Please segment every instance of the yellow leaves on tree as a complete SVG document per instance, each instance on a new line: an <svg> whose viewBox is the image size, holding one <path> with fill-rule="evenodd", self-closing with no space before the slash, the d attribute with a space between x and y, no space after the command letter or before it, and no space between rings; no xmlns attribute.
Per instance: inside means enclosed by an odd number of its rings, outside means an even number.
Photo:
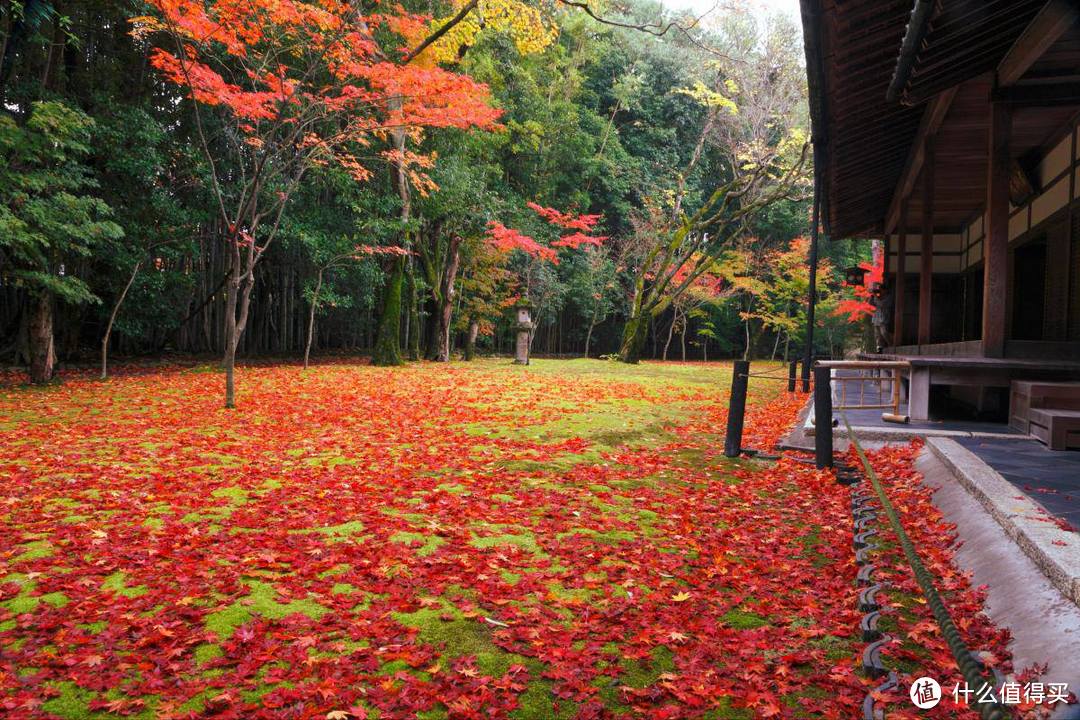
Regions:
<svg viewBox="0 0 1080 720"><path fill-rule="evenodd" d="M462 49L474 44L483 30L505 33L512 39L519 53L526 55L541 52L555 41L558 32L556 26L534 5L518 0L482 0L463 20L453 27L419 57L422 62L436 64L456 61ZM455 0L453 11L443 18L436 18L426 30L432 30L442 27L466 5L469 0Z"/></svg>

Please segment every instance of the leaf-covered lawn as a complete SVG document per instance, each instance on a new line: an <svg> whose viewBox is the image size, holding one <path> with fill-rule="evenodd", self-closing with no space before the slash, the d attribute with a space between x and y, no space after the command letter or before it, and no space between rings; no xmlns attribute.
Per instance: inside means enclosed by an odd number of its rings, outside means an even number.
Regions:
<svg viewBox="0 0 1080 720"><path fill-rule="evenodd" d="M16 717L259 717L500 718L854 716L871 682L860 676L849 490L796 461L726 461L721 452L731 366L659 364L625 367L599 361L540 361L525 369L495 360L386 369L354 364L246 367L240 374L240 409L220 408L221 377L205 367L125 374L107 382L70 377L60 388L0 390L0 476L6 477L0 512L0 706ZM944 574L972 644L1005 660L1002 636L973 615L979 600L948 565L947 534L908 472L900 502L936 550L929 563ZM947 653L911 583L905 594L902 559L898 555L894 663L948 680ZM782 383L754 380L746 444L765 449L790 422L804 398L782 393ZM912 452L895 451L878 459L904 470Z"/></svg>

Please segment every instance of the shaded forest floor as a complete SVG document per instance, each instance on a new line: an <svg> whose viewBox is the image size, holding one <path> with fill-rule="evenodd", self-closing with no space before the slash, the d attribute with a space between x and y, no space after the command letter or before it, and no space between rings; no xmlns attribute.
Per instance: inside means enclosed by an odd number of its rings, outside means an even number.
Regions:
<svg viewBox="0 0 1080 720"><path fill-rule="evenodd" d="M424 363L390 370L345 362L302 369L288 364L241 369L238 410L223 410L221 377L212 367L161 369L100 381L74 377L57 387L0 389L0 534L0 707L20 717L198 717L515 718L853 716L872 682L861 676L849 489L793 459L728 461L721 454L731 364L649 363L632 368L601 361L539 361L524 369L497 359L445 366ZM969 642L1007 670L1004 637L978 616L979 598L949 563L949 534L910 469L913 448L880 452L876 461L891 468L897 500L943 584ZM907 673L929 673L951 688L948 654L899 555L881 561L899 588L890 595L891 663ZM768 449L790 424L804 397L783 393L783 383L754 380L745 446Z"/></svg>

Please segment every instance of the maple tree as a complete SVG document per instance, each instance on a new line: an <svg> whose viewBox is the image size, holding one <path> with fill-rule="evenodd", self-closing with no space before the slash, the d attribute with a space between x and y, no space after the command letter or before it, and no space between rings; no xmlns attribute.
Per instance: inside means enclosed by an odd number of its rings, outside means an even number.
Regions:
<svg viewBox="0 0 1080 720"><path fill-rule="evenodd" d="M876 308L872 301L874 294L884 284L884 255L879 253L876 259L870 262L862 262L857 266L863 271L861 282L853 285L845 283L845 286L851 288L851 297L841 299L833 313L846 316L849 322L856 323L874 314Z"/></svg>
<svg viewBox="0 0 1080 720"><path fill-rule="evenodd" d="M340 0L268 0L196 2L189 0L150 0L157 14L132 19L137 35L150 41L161 38L151 51L151 63L169 81L183 88L194 103L198 136L207 161L222 239L230 254L224 313L225 339L226 407L235 404L234 370L237 347L248 320L256 266L274 240L291 196L312 166L334 163L346 170L358 183L370 179L372 171L363 158L372 145L392 139L394 146L375 153L393 165L402 193L407 182L423 190L431 185L424 174L432 159L406 150L403 139L430 127L485 127L494 124L500 112L489 105L487 88L465 76L430 64L397 62L393 57L409 49L402 43L426 32L426 18L397 8L369 14ZM226 131L216 139L201 107L211 112ZM221 153L228 153L239 173L219 172Z"/></svg>
<svg viewBox="0 0 1080 720"><path fill-rule="evenodd" d="M545 266L559 264L559 250L576 250L601 247L608 238L604 236L591 234L597 230L602 217L597 214L571 214L529 201L525 204L545 223L544 232L549 238L539 241L515 228L507 227L497 220L489 221L487 237L492 247L503 254L509 262L515 254L524 259L524 263L517 273L517 285L518 297L513 299L534 305L535 316L540 316L546 307L554 298L545 279ZM530 330L530 344L533 336Z"/></svg>

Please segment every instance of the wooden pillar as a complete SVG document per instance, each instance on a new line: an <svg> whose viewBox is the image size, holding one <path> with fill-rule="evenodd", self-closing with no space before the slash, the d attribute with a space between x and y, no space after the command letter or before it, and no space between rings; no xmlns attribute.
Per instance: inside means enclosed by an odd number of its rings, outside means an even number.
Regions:
<svg viewBox="0 0 1080 720"><path fill-rule="evenodd" d="M897 255L894 288L894 321L893 342L894 346L904 345L904 308L906 269L906 242L908 207L908 201L905 197L900 204L899 215L897 223Z"/></svg>
<svg viewBox="0 0 1080 720"><path fill-rule="evenodd" d="M924 159L922 171L922 201L923 207L921 248L920 255L920 271L918 333L918 345L931 344L931 318L933 255L934 217L934 136L927 136L924 141Z"/></svg>
<svg viewBox="0 0 1080 720"><path fill-rule="evenodd" d="M987 193L987 215L984 250L984 274L982 328L982 350L985 357L1003 357L1006 331L1008 270L1010 145L1011 119L1009 107L1001 103L992 103L990 115Z"/></svg>

